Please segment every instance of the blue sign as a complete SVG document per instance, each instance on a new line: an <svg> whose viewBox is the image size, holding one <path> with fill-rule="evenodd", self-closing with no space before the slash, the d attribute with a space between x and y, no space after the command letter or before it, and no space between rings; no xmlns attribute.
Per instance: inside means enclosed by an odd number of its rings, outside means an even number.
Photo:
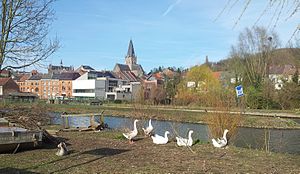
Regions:
<svg viewBox="0 0 300 174"><path fill-rule="evenodd" d="M237 98L238 97L240 97L244 95L243 90L243 89L242 85L237 86L235 87L236 91Z"/></svg>

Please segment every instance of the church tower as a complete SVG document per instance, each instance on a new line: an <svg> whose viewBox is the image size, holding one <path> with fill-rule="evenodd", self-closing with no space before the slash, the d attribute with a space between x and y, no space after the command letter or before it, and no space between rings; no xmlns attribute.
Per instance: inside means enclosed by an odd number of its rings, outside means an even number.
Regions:
<svg viewBox="0 0 300 174"><path fill-rule="evenodd" d="M206 56L205 63L208 67L209 65L209 63L208 56Z"/></svg>
<svg viewBox="0 0 300 174"><path fill-rule="evenodd" d="M113 71L117 73L119 72L123 72L123 74L130 71L130 73L132 73L137 77L142 77L144 75L144 71L141 65L139 64L137 64L137 57L136 57L134 49L132 40L130 39L129 45L128 48L127 55L125 57L125 64L116 64Z"/></svg>
<svg viewBox="0 0 300 174"><path fill-rule="evenodd" d="M127 54L125 58L125 64L129 66L132 71L133 65L135 65L137 64L137 57L136 57L134 49L132 40L130 39L128 50Z"/></svg>

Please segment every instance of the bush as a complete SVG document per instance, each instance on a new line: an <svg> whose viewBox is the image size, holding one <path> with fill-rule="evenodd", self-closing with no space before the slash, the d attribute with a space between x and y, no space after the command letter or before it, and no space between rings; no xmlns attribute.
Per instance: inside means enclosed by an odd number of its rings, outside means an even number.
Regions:
<svg viewBox="0 0 300 174"><path fill-rule="evenodd" d="M121 104L122 102L122 100L114 100L113 102L116 104Z"/></svg>

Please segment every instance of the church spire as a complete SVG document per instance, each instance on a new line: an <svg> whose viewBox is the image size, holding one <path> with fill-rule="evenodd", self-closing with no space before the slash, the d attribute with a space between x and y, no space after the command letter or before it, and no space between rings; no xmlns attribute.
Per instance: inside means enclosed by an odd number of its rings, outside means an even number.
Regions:
<svg viewBox="0 0 300 174"><path fill-rule="evenodd" d="M127 56L128 57L135 57L135 54L133 44L131 38L130 40L128 49Z"/></svg>

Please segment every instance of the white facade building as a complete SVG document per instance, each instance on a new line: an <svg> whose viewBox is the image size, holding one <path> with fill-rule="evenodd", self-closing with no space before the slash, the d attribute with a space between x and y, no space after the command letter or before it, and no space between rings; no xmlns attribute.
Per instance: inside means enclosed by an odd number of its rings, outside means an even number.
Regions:
<svg viewBox="0 0 300 174"><path fill-rule="evenodd" d="M113 100L122 100L133 101L137 99L138 99L140 92L141 86L140 82L131 82L128 84L121 85L118 87L114 88L112 92L106 92L106 99Z"/></svg>
<svg viewBox="0 0 300 174"><path fill-rule="evenodd" d="M72 85L73 87L73 96L77 98L97 98L103 100L126 100L131 101L135 99L137 91L138 90L140 89L140 82L131 82L124 80L115 78L107 77L98 77L92 72L88 72L79 77L78 79L74 80Z"/></svg>

